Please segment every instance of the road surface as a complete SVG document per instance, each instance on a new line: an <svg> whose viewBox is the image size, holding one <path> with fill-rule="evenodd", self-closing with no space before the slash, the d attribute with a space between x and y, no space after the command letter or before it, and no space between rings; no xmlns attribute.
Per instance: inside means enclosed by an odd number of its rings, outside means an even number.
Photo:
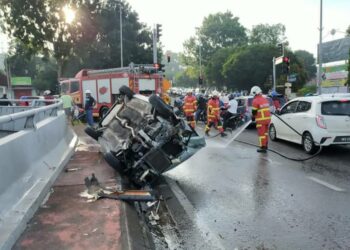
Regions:
<svg viewBox="0 0 350 250"><path fill-rule="evenodd" d="M201 236L202 242L193 242L187 231L183 231L184 241L181 248L210 249L214 248L221 249L350 249L350 197L349 193L350 147L334 147L325 149L318 157L309 161L301 162L291 161L273 153L261 154L257 153L255 147L234 141L231 134L228 138L215 137L207 140L208 146L184 163L166 174L170 188L176 193L181 208L169 205L169 209L176 215L175 219L178 223L180 233L185 228L180 221L189 221L190 227L198 229ZM300 146L284 142L272 142L270 147L290 157L302 158L309 157L302 150ZM237 139L256 144L257 137L255 129L247 129Z"/></svg>

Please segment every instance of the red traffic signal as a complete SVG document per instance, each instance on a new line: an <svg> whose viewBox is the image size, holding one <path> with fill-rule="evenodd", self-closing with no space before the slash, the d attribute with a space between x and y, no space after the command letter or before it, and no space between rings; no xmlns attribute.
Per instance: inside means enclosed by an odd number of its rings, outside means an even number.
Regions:
<svg viewBox="0 0 350 250"><path fill-rule="evenodd" d="M285 57L287 56L283 57L283 62L285 63L289 63L290 61L289 57Z"/></svg>

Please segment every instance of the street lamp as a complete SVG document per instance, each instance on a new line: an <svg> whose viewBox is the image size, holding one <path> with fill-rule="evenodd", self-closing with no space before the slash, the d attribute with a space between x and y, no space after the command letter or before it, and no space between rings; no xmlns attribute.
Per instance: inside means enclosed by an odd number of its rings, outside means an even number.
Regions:
<svg viewBox="0 0 350 250"><path fill-rule="evenodd" d="M318 68L317 85L317 94L321 94L322 73L322 29L323 31L322 22L322 18L323 4L323 0L320 0L320 26L319 31L320 29L319 35L319 39L318 56Z"/></svg>
<svg viewBox="0 0 350 250"><path fill-rule="evenodd" d="M201 36L199 30L200 30L197 26L196 28L199 40L199 67L200 71L199 74L199 78L202 79L202 54L201 56L202 43Z"/></svg>
<svg viewBox="0 0 350 250"><path fill-rule="evenodd" d="M119 7L119 15L120 21L119 19L120 23L120 51L121 63L121 67L123 67L123 37L122 22L122 6L120 2Z"/></svg>

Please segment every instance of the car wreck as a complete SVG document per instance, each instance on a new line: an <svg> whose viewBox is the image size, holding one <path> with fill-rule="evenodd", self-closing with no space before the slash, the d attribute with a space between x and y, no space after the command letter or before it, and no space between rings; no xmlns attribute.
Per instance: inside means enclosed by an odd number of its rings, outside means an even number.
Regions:
<svg viewBox="0 0 350 250"><path fill-rule="evenodd" d="M134 94L131 89L126 86L122 86L119 91L122 95L121 101L115 103L101 120L97 128L87 127L84 131L100 143L101 147L101 151L109 165L116 169L120 174L128 177L136 186L152 185L158 178L163 173L175 167L186 160L193 155L206 144L204 137L200 136L182 119L176 116L172 107L164 103L162 99L156 95L151 95L150 97Z"/></svg>

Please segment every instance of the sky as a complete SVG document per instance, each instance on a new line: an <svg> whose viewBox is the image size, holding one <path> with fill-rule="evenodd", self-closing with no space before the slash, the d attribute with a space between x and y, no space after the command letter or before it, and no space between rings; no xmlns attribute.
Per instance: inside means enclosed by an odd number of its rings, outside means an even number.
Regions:
<svg viewBox="0 0 350 250"><path fill-rule="evenodd" d="M319 39L320 0L214 0L126 0L139 15L139 20L151 27L157 23L162 24L162 34L161 41L163 45L163 51L183 52L183 42L190 37L194 35L196 27L200 27L204 18L210 14L220 12L231 11L233 15L238 17L241 24L248 29L257 24L271 24L281 23L286 26L286 36L292 50L306 50L312 53L316 56L317 46ZM344 33L350 24L350 0L323 0L323 33L324 41L328 41L344 37ZM0 52L6 51L7 47L6 39L4 35L0 34ZM329 33L332 29L338 30L334 36Z"/></svg>
<svg viewBox="0 0 350 250"><path fill-rule="evenodd" d="M164 51L183 52L183 42L195 33L195 28L201 26L204 17L219 12L231 11L234 16L238 17L241 24L248 29L257 24L271 24L281 23L285 25L286 29L286 36L292 50L306 50L313 53L316 58L317 45L319 41L320 13L320 0L214 0L127 0L135 11L139 14L140 21L152 26L157 23L162 24L162 34L161 41L164 46ZM328 41L344 37L344 33L350 24L350 0L323 0L323 33L324 41ZM329 33L333 29L338 30L334 36Z"/></svg>

